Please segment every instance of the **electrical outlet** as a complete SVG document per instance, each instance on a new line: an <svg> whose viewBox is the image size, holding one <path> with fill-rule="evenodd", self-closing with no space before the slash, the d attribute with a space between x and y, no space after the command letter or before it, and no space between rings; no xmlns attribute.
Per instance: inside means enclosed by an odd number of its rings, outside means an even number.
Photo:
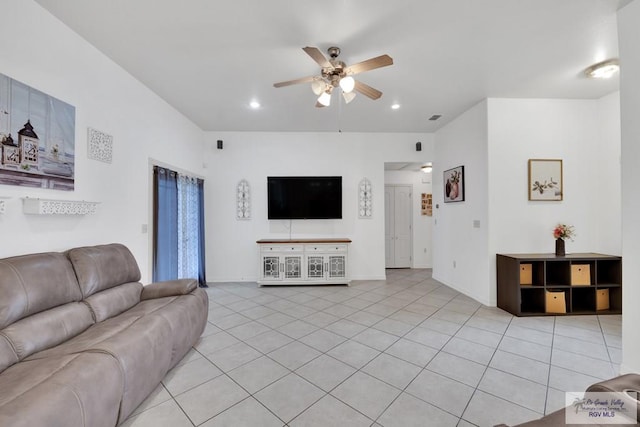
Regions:
<svg viewBox="0 0 640 427"><path fill-rule="evenodd" d="M424 252L426 255L427 251L427 248L424 248Z"/></svg>
<svg viewBox="0 0 640 427"><path fill-rule="evenodd" d="M141 232L144 234L146 234L148 231L148 225L146 224L142 224L141 228Z"/></svg>
<svg viewBox="0 0 640 427"><path fill-rule="evenodd" d="M476 228L480 228L480 220L473 220L473 227Z"/></svg>

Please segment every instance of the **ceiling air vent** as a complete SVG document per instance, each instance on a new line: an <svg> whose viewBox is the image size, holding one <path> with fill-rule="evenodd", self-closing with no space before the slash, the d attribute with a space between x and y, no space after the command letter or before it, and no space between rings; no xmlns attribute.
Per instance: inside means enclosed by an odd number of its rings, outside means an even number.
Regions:
<svg viewBox="0 0 640 427"><path fill-rule="evenodd" d="M433 121L435 121L442 117L442 115L440 114L435 114L431 116L428 120Z"/></svg>

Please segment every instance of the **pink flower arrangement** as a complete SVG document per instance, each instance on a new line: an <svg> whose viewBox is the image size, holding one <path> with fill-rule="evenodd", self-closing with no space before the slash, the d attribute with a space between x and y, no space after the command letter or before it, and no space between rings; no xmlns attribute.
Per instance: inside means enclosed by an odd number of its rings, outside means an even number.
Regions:
<svg viewBox="0 0 640 427"><path fill-rule="evenodd" d="M575 234L574 226L563 224L558 224L554 229L553 234L554 238L559 239L557 238L565 239L565 238L569 239L573 241L573 237Z"/></svg>

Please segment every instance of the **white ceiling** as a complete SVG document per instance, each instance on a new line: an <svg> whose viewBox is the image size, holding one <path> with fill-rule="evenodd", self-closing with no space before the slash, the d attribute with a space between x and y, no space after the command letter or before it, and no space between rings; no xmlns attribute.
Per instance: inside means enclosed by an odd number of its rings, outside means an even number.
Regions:
<svg viewBox="0 0 640 427"><path fill-rule="evenodd" d="M198 125L207 131L333 131L374 132L432 132L486 97L533 98L598 98L618 89L619 77L606 81L588 80L581 72L592 63L618 56L616 10L631 0L326 0L322 2L306 0L242 0L224 1L202 0L177 1L161 0L35 0ZM357 79L385 93L377 102L360 95L349 105L340 104L335 93L330 108L315 109L315 97L308 84L275 89L272 83L318 74L319 66L300 49L305 46L315 46L324 51L334 45L343 49L340 58L349 65L385 53L395 59L392 66L360 74ZM255 99L262 105L255 111L248 104ZM444 115L436 122L427 120L433 114ZM401 109L391 110L391 104L400 103Z"/></svg>

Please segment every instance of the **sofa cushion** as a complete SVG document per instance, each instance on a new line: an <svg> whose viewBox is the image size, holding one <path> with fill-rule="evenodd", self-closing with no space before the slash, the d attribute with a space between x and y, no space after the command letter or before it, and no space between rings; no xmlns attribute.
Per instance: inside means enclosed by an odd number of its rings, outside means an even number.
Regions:
<svg viewBox="0 0 640 427"><path fill-rule="evenodd" d="M82 247L69 250L67 254L75 272L83 297L87 298L97 292L130 282L138 282L140 278L140 271L134 257L128 248L120 244L109 244L89 247Z"/></svg>
<svg viewBox="0 0 640 427"><path fill-rule="evenodd" d="M39 313L18 321L0 331L0 335L10 343L19 361L32 354L58 345L76 336L93 324L93 319L89 309L84 303L73 302Z"/></svg>
<svg viewBox="0 0 640 427"><path fill-rule="evenodd" d="M25 427L43 426L52 427L112 427L116 425L123 386L123 377L117 361L111 355L99 353L85 353L28 362L22 362L4 371L0 377L0 426Z"/></svg>
<svg viewBox="0 0 640 427"><path fill-rule="evenodd" d="M43 253L7 258L0 260L0 330L20 319L60 305L75 301L80 301L82 297L73 268L65 255L60 253Z"/></svg>
<svg viewBox="0 0 640 427"><path fill-rule="evenodd" d="M94 294L83 300L90 308L93 313L96 322L100 322L117 315L127 310L136 305L140 301L140 297L143 287L141 283L137 282L130 282Z"/></svg>
<svg viewBox="0 0 640 427"><path fill-rule="evenodd" d="M119 315L95 324L79 335L57 346L35 354L26 359L31 361L65 356L71 354L86 352L104 352L112 355L118 360L124 375L125 383L121 409L120 420L124 420L153 390L172 366L174 366L191 347L204 328L208 306L207 294L201 289L197 289L191 294L143 301Z"/></svg>
<svg viewBox="0 0 640 427"><path fill-rule="evenodd" d="M0 334L0 373L8 367L18 362L19 360L17 355L10 342L7 337Z"/></svg>

